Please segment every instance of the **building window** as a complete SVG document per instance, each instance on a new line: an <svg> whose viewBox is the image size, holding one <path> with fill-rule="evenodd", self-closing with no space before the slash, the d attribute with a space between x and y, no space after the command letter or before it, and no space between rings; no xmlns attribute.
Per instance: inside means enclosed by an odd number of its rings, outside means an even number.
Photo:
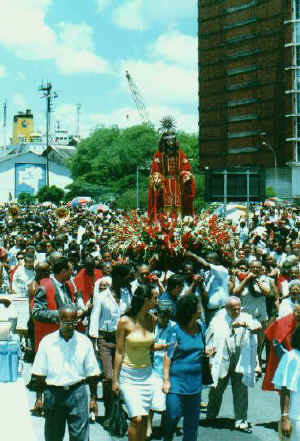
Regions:
<svg viewBox="0 0 300 441"><path fill-rule="evenodd" d="M236 122L245 121L256 120L258 119L258 115L256 114L247 114L245 115L229 116L227 119L228 122Z"/></svg>
<svg viewBox="0 0 300 441"><path fill-rule="evenodd" d="M250 98L246 99L236 100L228 101L227 106L228 107L235 107L239 106L246 105L258 102L258 99L256 98Z"/></svg>
<svg viewBox="0 0 300 441"><path fill-rule="evenodd" d="M239 138L243 138L253 136L258 136L260 132L261 131L253 130L252 131L248 131L236 132L228 133L228 136L226 136L230 139Z"/></svg>
<svg viewBox="0 0 300 441"><path fill-rule="evenodd" d="M224 26L224 30L228 30L244 26L254 23L257 21L257 18L253 18L243 21Z"/></svg>
<svg viewBox="0 0 300 441"><path fill-rule="evenodd" d="M296 19L300 19L300 0L295 0L295 17Z"/></svg>
<svg viewBox="0 0 300 441"><path fill-rule="evenodd" d="M244 73L252 72L257 70L257 66L255 65L251 65L253 66L249 66L242 68L240 68L230 69L226 71L227 76L231 76L239 74Z"/></svg>
<svg viewBox="0 0 300 441"><path fill-rule="evenodd" d="M225 8L225 13L227 13L227 14L236 12L253 7L254 6L257 4L257 0L253 0L248 3L241 5L238 6Z"/></svg>
<svg viewBox="0 0 300 441"><path fill-rule="evenodd" d="M296 21L294 30L295 34L295 41L296 43L300 43L300 24L298 21L297 23Z"/></svg>
<svg viewBox="0 0 300 441"><path fill-rule="evenodd" d="M259 83L258 81L250 81L252 82L247 82L235 84L228 85L226 88L227 91L233 91L242 89L247 88L256 87L260 84Z"/></svg>

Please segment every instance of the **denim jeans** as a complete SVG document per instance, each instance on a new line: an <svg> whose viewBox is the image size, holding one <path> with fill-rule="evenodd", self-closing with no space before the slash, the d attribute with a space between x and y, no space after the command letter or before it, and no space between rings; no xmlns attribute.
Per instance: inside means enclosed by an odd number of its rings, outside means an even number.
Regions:
<svg viewBox="0 0 300 441"><path fill-rule="evenodd" d="M197 432L199 420L201 397L201 393L190 395L184 395L173 393L168 393L166 399L166 419L164 441L172 441L179 419L183 416L184 419L183 424L183 441L197 441Z"/></svg>
<svg viewBox="0 0 300 441"><path fill-rule="evenodd" d="M45 390L44 397L45 421L45 441L62 441L65 433L66 424L68 424L69 434L69 441L89 441L89 424L88 401L86 386L83 384L70 390L65 390L61 388L49 387Z"/></svg>

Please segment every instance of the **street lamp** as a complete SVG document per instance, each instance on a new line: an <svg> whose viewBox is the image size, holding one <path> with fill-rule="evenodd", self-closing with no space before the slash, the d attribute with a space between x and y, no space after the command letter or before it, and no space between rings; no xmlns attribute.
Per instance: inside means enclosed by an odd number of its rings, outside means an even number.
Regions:
<svg viewBox="0 0 300 441"><path fill-rule="evenodd" d="M140 200L139 180L139 170L145 170L149 169L149 165L143 165L141 166L137 165L136 170L136 204L137 210L139 210Z"/></svg>
<svg viewBox="0 0 300 441"><path fill-rule="evenodd" d="M275 188L275 192L277 196L277 182L278 178L277 161L277 154L275 150L272 145L268 142L264 141L262 141L262 146L266 147L271 151L272 151L274 159L274 172ZM264 132L260 133L261 136L265 136L268 135Z"/></svg>

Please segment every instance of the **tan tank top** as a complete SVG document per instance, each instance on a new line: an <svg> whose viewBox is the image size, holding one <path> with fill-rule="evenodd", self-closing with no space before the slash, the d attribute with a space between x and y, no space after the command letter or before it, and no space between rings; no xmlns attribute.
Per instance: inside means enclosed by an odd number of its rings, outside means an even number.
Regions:
<svg viewBox="0 0 300 441"><path fill-rule="evenodd" d="M153 344L154 340L154 333L146 331L146 334L142 334L141 332L135 331L127 335L125 339L125 352L123 362L126 366L133 368L143 368L151 366L150 349Z"/></svg>

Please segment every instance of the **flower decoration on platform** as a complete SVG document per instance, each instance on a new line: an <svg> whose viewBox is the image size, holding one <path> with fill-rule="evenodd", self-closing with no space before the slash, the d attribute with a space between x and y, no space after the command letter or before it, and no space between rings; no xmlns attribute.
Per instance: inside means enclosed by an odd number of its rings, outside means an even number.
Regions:
<svg viewBox="0 0 300 441"><path fill-rule="evenodd" d="M130 252L137 254L145 260L148 261L153 258L159 259L162 253L167 253L172 257L184 255L186 250L197 251L202 254L212 251L216 251L228 260L233 259L233 252L238 243L234 233L234 227L216 215L211 216L209 212L203 211L199 217L186 216L181 220L169 217L166 215L161 215L157 223L153 223L147 216L139 216L134 210L118 224L114 226L108 244L110 251L116 256L124 256Z"/></svg>

